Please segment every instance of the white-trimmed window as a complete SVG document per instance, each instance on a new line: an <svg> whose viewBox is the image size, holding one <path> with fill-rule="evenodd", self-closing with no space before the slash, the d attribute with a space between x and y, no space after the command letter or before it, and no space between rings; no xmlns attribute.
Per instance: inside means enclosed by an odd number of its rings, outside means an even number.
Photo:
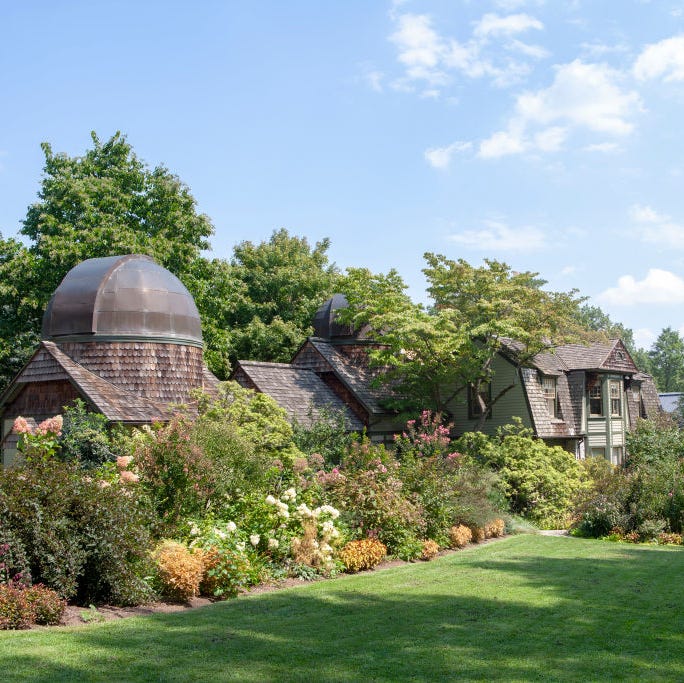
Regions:
<svg viewBox="0 0 684 683"><path fill-rule="evenodd" d="M612 379L609 383L610 399L610 406L611 416L621 417L622 415L621 383Z"/></svg>
<svg viewBox="0 0 684 683"><path fill-rule="evenodd" d="M595 417L604 416L603 407L602 386L600 380L597 380L589 389L588 393L589 397L589 412L590 416L597 416Z"/></svg>
<svg viewBox="0 0 684 683"><path fill-rule="evenodd" d="M557 417L557 379L554 377L549 377L543 376L541 380L542 388L548 412L551 417Z"/></svg>

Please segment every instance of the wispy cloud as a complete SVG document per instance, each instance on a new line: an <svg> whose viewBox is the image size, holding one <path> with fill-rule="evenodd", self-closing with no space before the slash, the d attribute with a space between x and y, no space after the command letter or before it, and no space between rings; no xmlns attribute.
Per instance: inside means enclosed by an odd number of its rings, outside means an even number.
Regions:
<svg viewBox="0 0 684 683"><path fill-rule="evenodd" d="M596 297L597 303L620 306L629 306L641 304L679 304L684 303L684 279L669 271L658 269L649 269L645 278L639 281L633 275L624 275L619 278L616 287L609 288Z"/></svg>
<svg viewBox="0 0 684 683"><path fill-rule="evenodd" d="M444 35L436 28L431 15L408 13L391 13L396 29L388 39L397 47L397 59L404 69L404 74L395 81L395 90L414 91L426 86L434 90L440 90L449 85L456 73L471 79L487 78L496 86L506 86L519 81L529 73L530 67L521 58L539 59L547 55L544 47L522 43L515 36L530 31L543 29L542 22L527 14L500 15L495 13L486 14L473 24L472 34L465 42ZM498 41L505 41L505 50L497 50ZM511 53L515 53L519 57L515 59Z"/></svg>
<svg viewBox="0 0 684 683"><path fill-rule="evenodd" d="M530 30L539 30L543 29L543 25L541 21L527 14L515 14L503 16L493 13L489 13L484 15L475 25L473 35L479 38L488 38L494 36L509 36L526 32Z"/></svg>
<svg viewBox="0 0 684 683"><path fill-rule="evenodd" d="M651 207L635 204L630 209L629 215L634 225L633 231L637 238L644 242L652 244L669 249L684 249L684 225L676 222L669 216L658 212Z"/></svg>
<svg viewBox="0 0 684 683"><path fill-rule="evenodd" d="M447 146L431 148L425 151L424 156L428 163L435 168L444 170L448 168L454 155L459 152L467 151L472 148L472 143L468 142L457 141Z"/></svg>
<svg viewBox="0 0 684 683"><path fill-rule="evenodd" d="M626 91L620 85L620 74L607 65L586 63L578 60L556 67L553 83L547 88L517 96L514 112L504 130L496 132L480 143L479 156L483 158L494 158L528 151L537 152L555 151L560 149L570 132L577 129L620 137L630 134L634 127L632 117L641 107L641 99L636 91Z"/></svg>
<svg viewBox="0 0 684 683"><path fill-rule="evenodd" d="M499 221L485 220L481 229L463 230L450 235L448 239L465 247L482 251L503 252L520 252L541 250L547 246L546 234L540 229L534 226L527 226L512 228L506 224Z"/></svg>

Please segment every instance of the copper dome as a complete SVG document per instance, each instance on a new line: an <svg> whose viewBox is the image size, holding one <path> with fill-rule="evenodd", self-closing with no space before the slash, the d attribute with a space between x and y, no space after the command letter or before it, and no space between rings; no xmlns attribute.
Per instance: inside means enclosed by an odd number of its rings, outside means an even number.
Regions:
<svg viewBox="0 0 684 683"><path fill-rule="evenodd" d="M202 346L201 322L197 308L191 295L179 279L148 256L133 254L129 255L87 259L71 269L53 294L43 317L42 339L56 341L119 340L163 341Z"/></svg>

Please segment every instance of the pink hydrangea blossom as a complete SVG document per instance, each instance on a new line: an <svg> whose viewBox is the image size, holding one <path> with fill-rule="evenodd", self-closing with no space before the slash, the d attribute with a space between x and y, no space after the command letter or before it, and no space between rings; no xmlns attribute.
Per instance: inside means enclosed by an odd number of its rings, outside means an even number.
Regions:
<svg viewBox="0 0 684 683"><path fill-rule="evenodd" d="M120 471L120 481L123 483L137 483L139 480L139 476L132 472L127 470Z"/></svg>
<svg viewBox="0 0 684 683"><path fill-rule="evenodd" d="M133 460L133 456L119 456L116 460L116 464L117 468L123 470L127 468Z"/></svg>
<svg viewBox="0 0 684 683"><path fill-rule="evenodd" d="M20 416L15 419L13 426L13 431L19 434L29 433L28 434L32 433L32 428L28 423L25 418Z"/></svg>

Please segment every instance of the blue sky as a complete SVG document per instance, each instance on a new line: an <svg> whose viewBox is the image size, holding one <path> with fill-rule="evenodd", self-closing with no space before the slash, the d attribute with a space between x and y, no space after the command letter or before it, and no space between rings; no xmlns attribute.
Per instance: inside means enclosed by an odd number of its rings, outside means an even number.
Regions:
<svg viewBox="0 0 684 683"><path fill-rule="evenodd" d="M430 250L478 264L486 257L504 260L516 269L537 271L557 290L576 289L635 331L638 343L648 347L663 326L684 330L684 11L683 0L450 0L364 1L136 2L0 1L0 232L13 236L38 190L42 164L41 141L50 141L54 150L79 155L89 146L91 129L104 138L121 129L148 165L164 164L186 182L215 225L214 254L226 258L237 241L266 239L281 226L312 241L331 237L330 256L340 267L365 266L380 272L396 266L417 298L423 298L422 253Z"/></svg>

